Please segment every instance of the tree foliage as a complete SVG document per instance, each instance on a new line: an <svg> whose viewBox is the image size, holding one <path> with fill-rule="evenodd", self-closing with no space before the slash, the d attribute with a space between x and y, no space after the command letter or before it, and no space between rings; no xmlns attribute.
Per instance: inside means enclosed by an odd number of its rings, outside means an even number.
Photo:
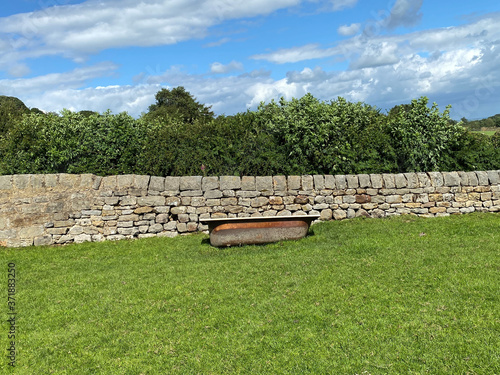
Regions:
<svg viewBox="0 0 500 375"><path fill-rule="evenodd" d="M194 97L181 86L171 89L171 90L164 88L155 95L156 103L151 105L148 113L149 117L166 117L164 118L172 117L180 119L182 122L190 124L194 123L195 121L206 122L214 118L214 114L211 110L211 108L197 102Z"/></svg>
<svg viewBox="0 0 500 375"><path fill-rule="evenodd" d="M8 124L0 135L0 174L33 173L92 173L100 175L133 173L165 176L172 175L267 175L385 173L442 170L479 170L500 169L500 131L491 137L471 132L449 118L449 107L441 113L436 104L429 106L427 98L423 97L404 105L396 106L386 115L376 108L363 103L353 103L341 98L330 101L321 101L310 94L288 101L284 99L261 104L257 110L214 118L210 108L198 103L183 87L159 92L150 112L137 119L123 113L81 111L77 113L65 110L58 114L54 113L45 114L38 110L30 110L15 98L0 97L0 105Z"/></svg>

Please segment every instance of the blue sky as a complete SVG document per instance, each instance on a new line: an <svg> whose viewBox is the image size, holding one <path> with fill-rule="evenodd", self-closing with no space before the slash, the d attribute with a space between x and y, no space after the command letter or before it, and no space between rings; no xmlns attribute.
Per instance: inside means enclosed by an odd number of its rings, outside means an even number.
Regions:
<svg viewBox="0 0 500 375"><path fill-rule="evenodd" d="M300 97L309 92L319 99L330 100L341 96L351 101L362 101L386 110L424 95L444 109L451 103L453 118L484 118L500 112L500 5L497 0L458 1L396 0L89 0L17 0L3 3L0 9L0 95L17 96L29 106L48 111L59 111L63 109L127 112L136 117L146 111L160 89L183 86L203 104L210 105L216 114L232 114L256 108L260 102L281 98Z"/></svg>

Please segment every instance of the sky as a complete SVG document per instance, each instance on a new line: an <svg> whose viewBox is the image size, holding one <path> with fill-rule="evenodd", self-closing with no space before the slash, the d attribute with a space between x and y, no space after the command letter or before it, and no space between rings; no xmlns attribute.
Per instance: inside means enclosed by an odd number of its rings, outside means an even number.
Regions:
<svg viewBox="0 0 500 375"><path fill-rule="evenodd" d="M63 109L124 112L138 118L155 100L155 94L163 88L182 86L202 104L210 105L215 113L228 115L256 109L260 103L283 97L288 100L310 93L319 99L327 101L342 97L354 102L361 101L387 111L394 106L425 95L443 111L450 104L452 118L478 119L500 113L500 3L496 0L135 0L17 0L3 2L0 11L0 94L19 98L29 107L58 112Z"/></svg>

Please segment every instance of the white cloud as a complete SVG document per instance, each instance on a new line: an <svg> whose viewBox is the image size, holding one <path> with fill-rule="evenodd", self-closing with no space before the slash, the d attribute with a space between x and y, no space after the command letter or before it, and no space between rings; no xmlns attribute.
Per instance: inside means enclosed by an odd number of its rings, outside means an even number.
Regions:
<svg viewBox="0 0 500 375"><path fill-rule="evenodd" d="M0 18L0 44L8 43L14 51L22 52L20 56L11 57L23 58L51 54L58 54L73 58L78 58L110 48L134 46L152 46L173 44L190 39L203 38L207 33L208 28L226 20L269 14L277 10L299 4L301 0L256 0L252 1L240 0L152 0L139 2L135 0L113 0L109 1L89 0L81 4L49 7L39 11Z"/></svg>
<svg viewBox="0 0 500 375"><path fill-rule="evenodd" d="M317 44L307 44L307 45L278 50L270 53L260 54L251 56L252 59L263 60L279 64L290 63L332 56L338 52L338 50L334 48L330 49L323 49Z"/></svg>
<svg viewBox="0 0 500 375"><path fill-rule="evenodd" d="M41 93L46 90L50 91L54 90L75 89L80 88L84 83L93 78L111 75L116 71L117 67L114 63L109 62L105 62L93 66L78 68L70 72L60 73L55 73L29 78L8 79L0 80L0 91L8 95L22 97Z"/></svg>
<svg viewBox="0 0 500 375"><path fill-rule="evenodd" d="M361 27L361 24L359 23L354 23L350 25L343 25L338 28L338 33L343 36L350 36L354 35L358 33Z"/></svg>
<svg viewBox="0 0 500 375"><path fill-rule="evenodd" d="M351 68L357 69L369 67L374 67L386 65L391 65L401 61L397 54L398 46L396 43L382 42L380 43L371 43L366 45L362 52L360 57L356 61L352 61Z"/></svg>
<svg viewBox="0 0 500 375"><path fill-rule="evenodd" d="M243 64L239 62L235 61L231 61L229 64L225 65L218 62L215 62L211 64L210 68L210 72L214 74L225 74L236 71L242 71L243 69Z"/></svg>
<svg viewBox="0 0 500 375"><path fill-rule="evenodd" d="M422 15L419 11L423 3L423 0L396 0L396 2L391 10L390 15L387 21L387 26L390 30L400 26L410 27L415 25L419 23L422 17Z"/></svg>
<svg viewBox="0 0 500 375"><path fill-rule="evenodd" d="M343 10L341 9L349 8L355 6L358 1L359 0L331 0L333 10L336 11Z"/></svg>

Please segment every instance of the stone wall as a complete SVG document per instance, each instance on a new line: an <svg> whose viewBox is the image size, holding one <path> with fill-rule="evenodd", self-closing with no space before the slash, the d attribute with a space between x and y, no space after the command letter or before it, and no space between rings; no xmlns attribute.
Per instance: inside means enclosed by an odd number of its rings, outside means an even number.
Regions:
<svg viewBox="0 0 500 375"><path fill-rule="evenodd" d="M500 212L500 171L479 171L475 172L443 172L388 174L276 176L164 177L129 175L101 177L88 174L14 175L0 176L0 246L20 246L62 244L74 242L113 240L162 236L174 236L208 229L198 221L203 218L256 216L320 214L320 220L336 220L364 216L377 218L393 215L411 214L428 217L481 211Z"/></svg>

